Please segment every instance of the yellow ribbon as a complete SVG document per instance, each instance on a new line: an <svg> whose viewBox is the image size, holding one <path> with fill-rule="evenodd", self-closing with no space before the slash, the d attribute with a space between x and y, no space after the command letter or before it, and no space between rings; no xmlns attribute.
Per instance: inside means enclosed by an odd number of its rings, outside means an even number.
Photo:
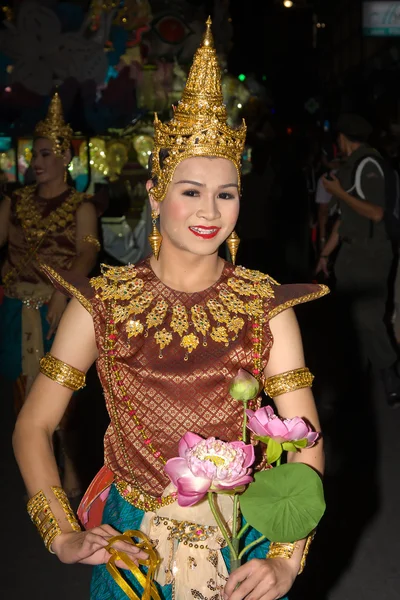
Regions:
<svg viewBox="0 0 400 600"><path fill-rule="evenodd" d="M161 600L153 581L155 573L160 561L152 545L150 540L143 532L135 530L128 530L123 534L112 537L106 549L111 555L106 566L108 571L116 583L124 592L130 600ZM123 541L145 551L148 555L148 559L138 559L138 563L149 568L146 577L133 560L124 552L113 547L113 544L119 541ZM140 599L121 575L115 563L118 560L123 561L144 590ZM137 544L131 538L138 538L144 541Z"/></svg>

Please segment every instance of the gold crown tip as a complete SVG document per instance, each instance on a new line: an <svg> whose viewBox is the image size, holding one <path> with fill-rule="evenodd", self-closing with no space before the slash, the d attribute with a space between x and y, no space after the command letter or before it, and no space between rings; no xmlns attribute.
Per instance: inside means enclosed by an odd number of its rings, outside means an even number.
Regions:
<svg viewBox="0 0 400 600"><path fill-rule="evenodd" d="M202 46L205 47L213 48L214 46L214 42L212 33L211 29L212 21L210 16L209 16L206 22L206 30L203 37Z"/></svg>

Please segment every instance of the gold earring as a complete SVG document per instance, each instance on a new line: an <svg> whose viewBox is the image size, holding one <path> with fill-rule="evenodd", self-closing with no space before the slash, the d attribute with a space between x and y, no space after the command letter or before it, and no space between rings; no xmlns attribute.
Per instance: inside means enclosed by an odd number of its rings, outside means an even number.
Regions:
<svg viewBox="0 0 400 600"><path fill-rule="evenodd" d="M158 260L159 253L162 241L162 236L157 228L157 221L158 215L157 211L153 210L151 215L153 228L151 233L148 237L149 242L156 260Z"/></svg>
<svg viewBox="0 0 400 600"><path fill-rule="evenodd" d="M63 177L64 183L67 183L67 169L66 167L64 171L64 175Z"/></svg>
<svg viewBox="0 0 400 600"><path fill-rule="evenodd" d="M232 262L234 266L236 262L236 257L238 249L240 243L240 239L234 230L228 237L226 241L231 257Z"/></svg>

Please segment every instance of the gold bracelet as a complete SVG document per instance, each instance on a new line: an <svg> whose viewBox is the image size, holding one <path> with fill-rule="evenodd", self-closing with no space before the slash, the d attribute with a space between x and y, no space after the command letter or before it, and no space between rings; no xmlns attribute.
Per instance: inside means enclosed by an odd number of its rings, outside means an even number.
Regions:
<svg viewBox="0 0 400 600"><path fill-rule="evenodd" d="M65 363L48 353L40 360L40 372L52 380L65 387L74 391L76 391L84 387L86 378L85 374L77 369Z"/></svg>
<svg viewBox="0 0 400 600"><path fill-rule="evenodd" d="M55 538L62 533L58 523L50 508L50 506L46 497L41 490L37 494L30 499L27 505L27 511L32 521L35 525L47 549L51 552L51 546Z"/></svg>
<svg viewBox="0 0 400 600"><path fill-rule="evenodd" d="M28 513L32 521L35 525L48 551L52 553L51 546L55 538L62 533L60 526L50 507L50 505L44 493L40 491L28 501L27 508ZM73 512L66 495L62 488L56 487L51 487L52 491L61 505L68 521L74 531L81 531L79 524Z"/></svg>
<svg viewBox="0 0 400 600"><path fill-rule="evenodd" d="M61 505L62 507L68 522L71 526L73 530L78 532L82 530L78 522L74 512L70 504L67 496L64 490L60 487L52 487L51 488L55 496Z"/></svg>
<svg viewBox="0 0 400 600"><path fill-rule="evenodd" d="M297 546L297 543L285 543L271 542L266 558L280 558L291 559Z"/></svg>
<svg viewBox="0 0 400 600"><path fill-rule="evenodd" d="M282 394L292 392L302 388L311 387L313 382L314 377L307 367L289 371L270 377L266 380L264 388L269 397L274 398Z"/></svg>
<svg viewBox="0 0 400 600"><path fill-rule="evenodd" d="M287 543L271 542L266 558L269 559L282 558L287 559L291 559L295 551L298 546L298 543ZM315 535L315 530L307 538L306 543L304 548L298 573L299 576L304 570L306 563L307 556L312 542Z"/></svg>
<svg viewBox="0 0 400 600"><path fill-rule="evenodd" d="M99 240L94 236L90 234L88 234L82 238L82 242L85 242L93 245L96 247L97 251L100 251L101 249L101 245Z"/></svg>
<svg viewBox="0 0 400 600"><path fill-rule="evenodd" d="M306 564L306 560L308 555L311 544L315 536L315 531L313 531L307 538L302 557L300 567L298 574L298 575L302 573L304 570Z"/></svg>

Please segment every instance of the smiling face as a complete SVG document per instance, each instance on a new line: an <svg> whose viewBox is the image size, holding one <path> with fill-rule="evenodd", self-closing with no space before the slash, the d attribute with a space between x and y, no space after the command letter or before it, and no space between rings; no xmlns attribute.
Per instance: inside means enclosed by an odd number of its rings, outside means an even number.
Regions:
<svg viewBox="0 0 400 600"><path fill-rule="evenodd" d="M69 150L64 157L59 157L54 154L52 142L46 138L36 138L33 143L31 164L35 174L37 183L40 184L51 182L59 180L63 181L65 169L69 161Z"/></svg>
<svg viewBox="0 0 400 600"><path fill-rule="evenodd" d="M151 182L147 182L152 209L160 213L160 227L163 238L163 246L165 250L170 245L193 254L203 256L215 253L235 227L239 211L238 175L235 166L231 161L222 158L192 157L182 161L177 167L164 200L159 203L151 198Z"/></svg>

